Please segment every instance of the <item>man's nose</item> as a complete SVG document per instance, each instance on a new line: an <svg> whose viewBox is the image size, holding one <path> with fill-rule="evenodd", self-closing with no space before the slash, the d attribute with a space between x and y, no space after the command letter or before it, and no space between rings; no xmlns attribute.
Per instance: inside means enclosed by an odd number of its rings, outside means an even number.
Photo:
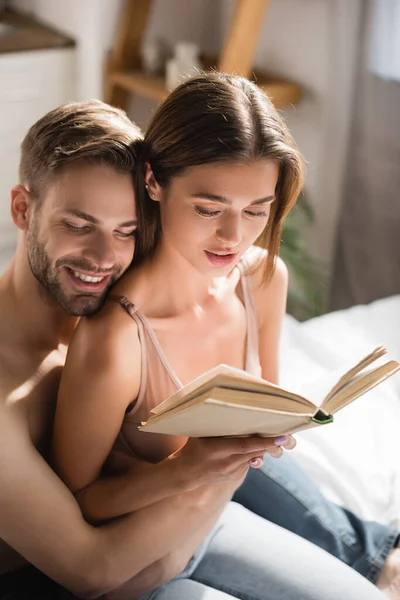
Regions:
<svg viewBox="0 0 400 600"><path fill-rule="evenodd" d="M114 237L104 234L99 233L96 237L91 239L91 244L87 249L85 253L86 257L99 269L104 270L110 270L115 267L116 261L114 242Z"/></svg>

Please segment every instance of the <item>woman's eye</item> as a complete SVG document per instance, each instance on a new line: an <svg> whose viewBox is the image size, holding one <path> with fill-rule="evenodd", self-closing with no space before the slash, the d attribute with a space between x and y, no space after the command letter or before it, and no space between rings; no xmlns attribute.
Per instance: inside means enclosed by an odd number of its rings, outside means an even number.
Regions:
<svg viewBox="0 0 400 600"><path fill-rule="evenodd" d="M220 215L220 211L211 211L198 206L195 207L197 213L203 216L208 217L213 217L218 215L219 213Z"/></svg>
<svg viewBox="0 0 400 600"><path fill-rule="evenodd" d="M267 215L268 214L264 211L245 211L247 215L251 216L252 217L266 217Z"/></svg>

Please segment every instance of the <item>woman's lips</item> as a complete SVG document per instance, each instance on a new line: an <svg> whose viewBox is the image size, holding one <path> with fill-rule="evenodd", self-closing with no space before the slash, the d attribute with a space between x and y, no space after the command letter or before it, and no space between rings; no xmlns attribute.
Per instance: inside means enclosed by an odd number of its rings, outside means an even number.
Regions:
<svg viewBox="0 0 400 600"><path fill-rule="evenodd" d="M218 254L204 250L205 253L210 263L214 266L221 267L226 266L233 262L237 256L237 253Z"/></svg>

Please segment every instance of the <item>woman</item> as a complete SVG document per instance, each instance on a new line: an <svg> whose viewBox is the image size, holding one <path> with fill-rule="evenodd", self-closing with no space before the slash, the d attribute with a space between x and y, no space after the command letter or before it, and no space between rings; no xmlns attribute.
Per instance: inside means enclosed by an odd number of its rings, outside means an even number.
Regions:
<svg viewBox="0 0 400 600"><path fill-rule="evenodd" d="M231 502L226 508L226 500L252 467L260 467L264 451L279 457L282 445L293 448L292 438L265 440L257 450L254 440L196 440L138 432L137 425L147 418L150 410L182 386L216 364L227 363L276 382L278 377L278 341L286 301L287 271L277 256L283 221L296 200L302 184L302 162L288 130L268 99L256 86L243 79L214 73L189 80L174 91L156 113L141 149L142 160L137 177L137 200L140 223L135 266L116 286L108 302L96 317L81 321L71 346L60 388L54 433L54 460L58 470L80 502L86 517L96 521L113 518L148 505L178 496L190 502L190 493L196 488L220 482L221 504L203 516L196 530L190 530L184 543L172 548L169 568L158 578L144 579L132 592L137 596L152 589L151 598L205 598L248 597L266 600L299 598L304 599L378 598L382 595L366 580L314 546ZM114 477L105 477L102 471L113 448ZM220 462L221 453L226 444L248 444L242 452L237 445ZM130 457L124 470L124 459L114 463L115 453ZM203 465L204 455L215 457ZM256 240L265 250L253 247Z"/></svg>

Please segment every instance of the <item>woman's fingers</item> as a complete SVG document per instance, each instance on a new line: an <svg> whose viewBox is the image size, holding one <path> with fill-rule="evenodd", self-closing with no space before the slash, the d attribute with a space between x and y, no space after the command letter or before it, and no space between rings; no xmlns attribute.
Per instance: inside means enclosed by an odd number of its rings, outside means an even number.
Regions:
<svg viewBox="0 0 400 600"><path fill-rule="evenodd" d="M267 448L266 453L275 458L280 458L283 453L283 448L290 450L294 449L296 445L296 441L294 437L290 435L275 438L271 438L274 445ZM263 464L263 455L258 456L253 456L249 461L250 466L253 468L260 468Z"/></svg>
<svg viewBox="0 0 400 600"><path fill-rule="evenodd" d="M291 450L295 448L297 443L295 438L293 436L289 435L288 437L288 441L282 446L287 450Z"/></svg>
<svg viewBox="0 0 400 600"><path fill-rule="evenodd" d="M282 447L278 447L274 449L272 449L267 452L269 456L270 456L273 458L280 458L283 454L283 452Z"/></svg>
<svg viewBox="0 0 400 600"><path fill-rule="evenodd" d="M295 442L290 434L273 438L264 438L257 436L252 436L240 438L190 438L187 444L177 453L186 473L194 472L196 481L198 481L198 475L199 465L201 465L202 473L208 483L227 480L233 477L238 473L242 476L242 471L251 468L259 468L263 465L264 455L268 453L271 457L278 458L283 454L282 448L290 449L295 446Z"/></svg>
<svg viewBox="0 0 400 600"><path fill-rule="evenodd" d="M252 468L260 468L263 464L263 457L254 457L250 459L249 463Z"/></svg>

